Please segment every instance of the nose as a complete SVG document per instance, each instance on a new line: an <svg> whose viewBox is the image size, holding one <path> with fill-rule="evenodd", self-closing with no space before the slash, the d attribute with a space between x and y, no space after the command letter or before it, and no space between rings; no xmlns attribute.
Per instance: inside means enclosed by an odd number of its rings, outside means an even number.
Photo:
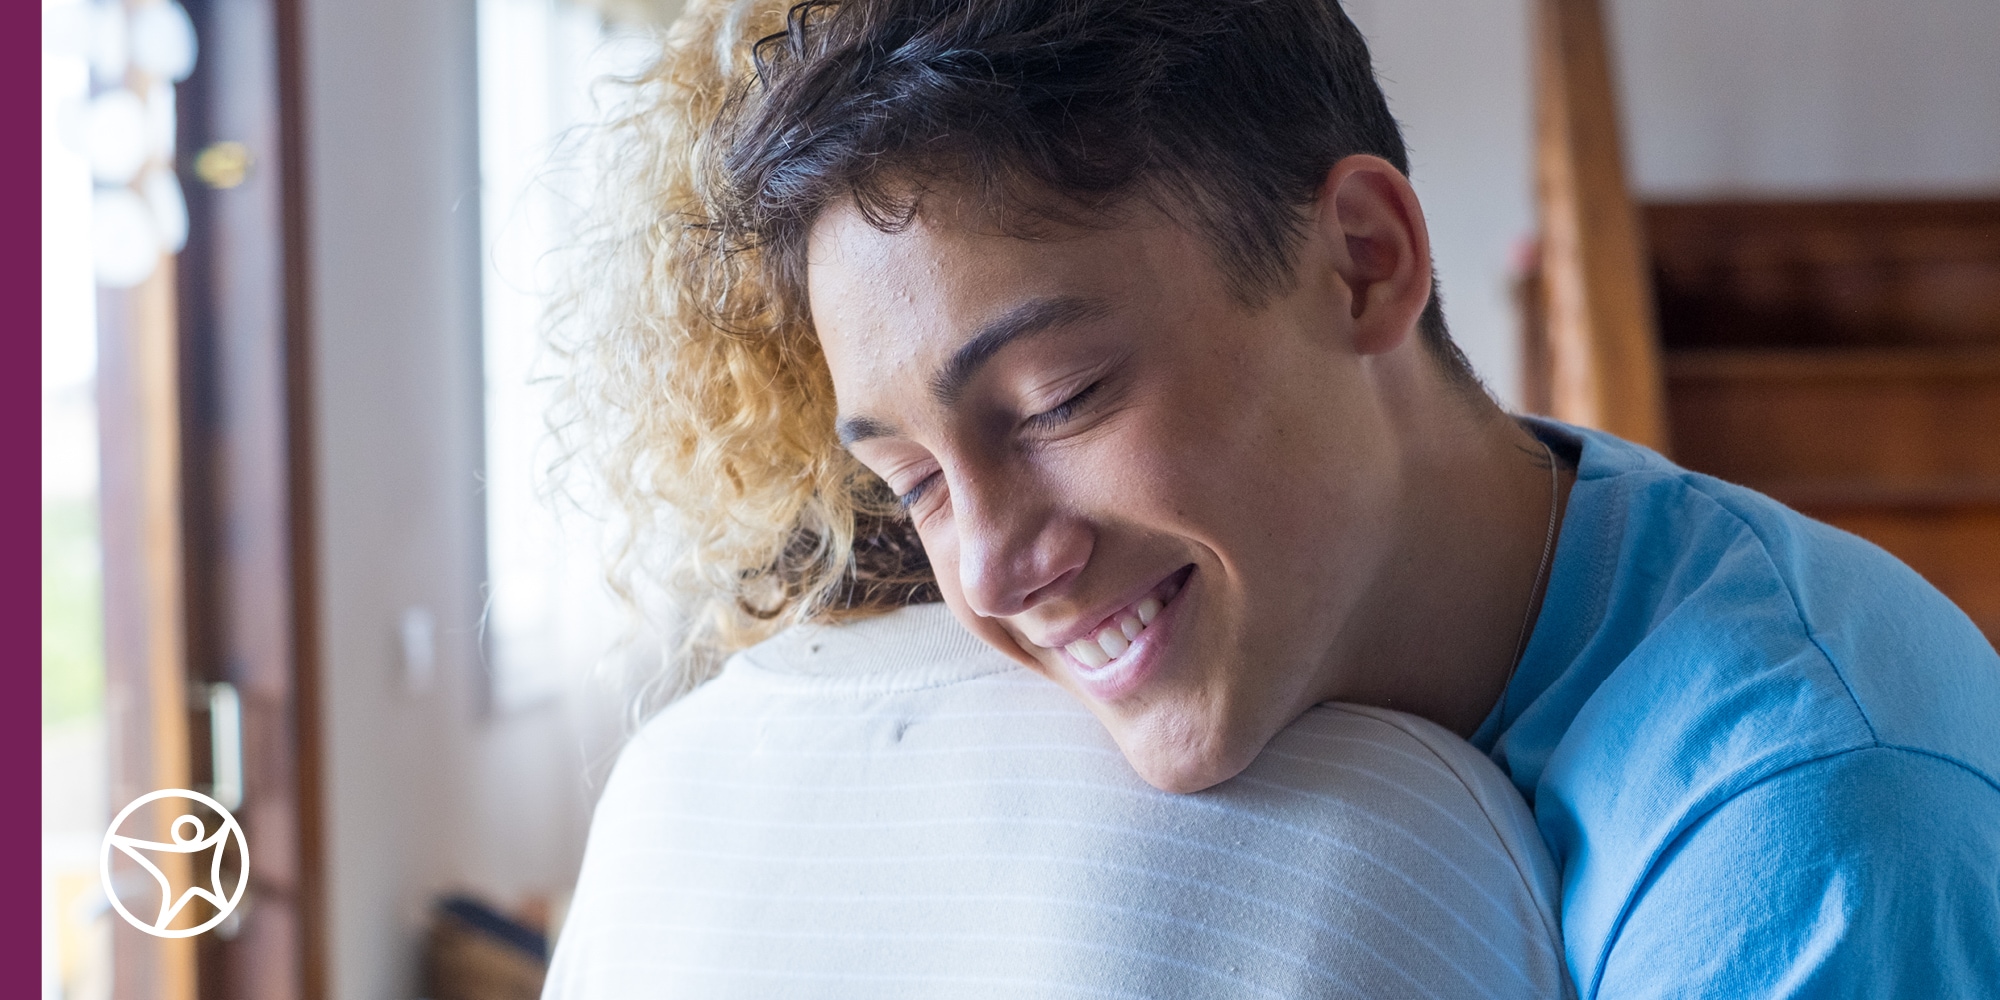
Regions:
<svg viewBox="0 0 2000 1000"><path fill-rule="evenodd" d="M1023 613L1054 594L1079 573L1090 557L1094 535L1082 519L1066 513L1028 479L988 474L952 484L953 518L958 530L959 573L963 594L971 610L984 617L1005 618Z"/></svg>

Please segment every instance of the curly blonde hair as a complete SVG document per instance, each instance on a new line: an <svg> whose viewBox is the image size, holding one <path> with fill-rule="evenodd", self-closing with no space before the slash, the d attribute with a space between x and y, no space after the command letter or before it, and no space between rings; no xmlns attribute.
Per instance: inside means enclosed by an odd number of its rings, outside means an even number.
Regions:
<svg viewBox="0 0 2000 1000"><path fill-rule="evenodd" d="M569 289L552 319L553 347L565 366L554 425L568 459L594 475L623 516L609 576L614 589L636 606L642 593L663 590L679 637L662 687L669 698L707 679L726 655L798 622L851 620L938 597L928 563L888 489L838 444L831 377L808 319L770 288L754 251L730 250L715 235L715 120L752 74L755 42L784 28L787 0L694 0L674 24L655 63L628 84L628 101L601 133L598 189Z"/></svg>

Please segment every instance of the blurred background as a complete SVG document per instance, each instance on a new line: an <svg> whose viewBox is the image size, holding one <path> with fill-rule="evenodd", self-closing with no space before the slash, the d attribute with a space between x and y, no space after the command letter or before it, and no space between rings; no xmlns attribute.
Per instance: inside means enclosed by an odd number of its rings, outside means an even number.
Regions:
<svg viewBox="0 0 2000 1000"><path fill-rule="evenodd" d="M615 110L621 91L603 81L646 66L679 0L45 0L42 9L43 997L321 997L345 1000L533 996L580 858L594 796L630 723L628 684L659 654L636 641L600 581L600 525L575 505L549 501L541 313L590 182L589 125ZM1454 335L1504 402L1646 439L1694 467L1749 483L1890 546L2000 635L2000 295L2000 5L1984 0L1349 0L1408 138ZM112 916L97 873L104 827L128 800L165 786L201 789L237 813L256 859L245 904L216 930L186 942L148 938Z"/></svg>

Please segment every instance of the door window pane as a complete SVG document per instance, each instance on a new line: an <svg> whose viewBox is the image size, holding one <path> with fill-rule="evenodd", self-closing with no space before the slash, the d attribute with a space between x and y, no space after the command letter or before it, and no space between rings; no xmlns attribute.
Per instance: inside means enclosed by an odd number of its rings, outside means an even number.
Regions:
<svg viewBox="0 0 2000 1000"><path fill-rule="evenodd" d="M97 496L98 456L94 382L96 364L95 287L91 242L93 181L87 150L91 68L83 42L88 36L85 3L46 4L41 100L42 254L41 488L42 602L42 885L43 997L76 999L109 997L111 916L99 884L98 851L108 818L108 750L105 742L102 598Z"/></svg>

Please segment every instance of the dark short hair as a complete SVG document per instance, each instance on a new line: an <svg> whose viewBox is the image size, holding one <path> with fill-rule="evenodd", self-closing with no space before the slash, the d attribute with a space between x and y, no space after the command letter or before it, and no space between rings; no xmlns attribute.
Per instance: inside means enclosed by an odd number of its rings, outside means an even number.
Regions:
<svg viewBox="0 0 2000 1000"><path fill-rule="evenodd" d="M720 228L733 245L758 247L780 295L804 310L804 249L811 227L824 207L851 198L876 226L892 231L909 224L928 182L969 183L1008 217L1077 218L1140 191L1164 194L1165 207L1205 238L1234 293L1251 305L1289 287L1309 205L1335 162L1354 153L1376 154L1408 174L1406 146L1373 72L1366 42L1335 0L806 0L790 7L786 29L757 43L757 78L731 99L718 125ZM1435 290L1419 324L1426 345L1455 381L1477 382L1448 334Z"/></svg>

